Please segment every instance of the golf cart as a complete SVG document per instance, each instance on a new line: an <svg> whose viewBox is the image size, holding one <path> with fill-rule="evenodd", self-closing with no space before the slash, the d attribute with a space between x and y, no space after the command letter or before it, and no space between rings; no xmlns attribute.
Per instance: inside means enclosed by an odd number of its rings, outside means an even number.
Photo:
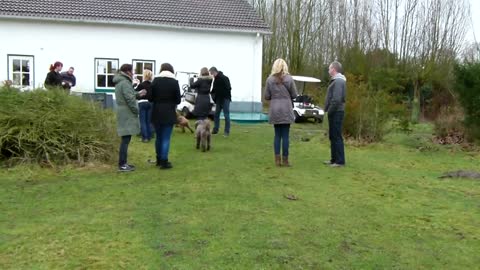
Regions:
<svg viewBox="0 0 480 270"><path fill-rule="evenodd" d="M293 109L295 117L295 123L301 122L305 120L312 119L319 123L323 123L324 114L324 110L320 107L313 104L313 99L309 96L304 94L306 83L309 82L319 83L321 80L311 77L299 76L292 76L293 80L299 82L303 82L303 85L301 91L299 91L299 95L293 100Z"/></svg>
<svg viewBox="0 0 480 270"><path fill-rule="evenodd" d="M197 80L198 76L198 72L188 72L178 71L176 73L176 77L179 82L182 93L181 96L181 102L177 105L177 109L183 116L188 118L193 116L192 113L194 109L197 94L196 90L191 88L190 85ZM213 118L215 110L215 105L213 105L210 113Z"/></svg>

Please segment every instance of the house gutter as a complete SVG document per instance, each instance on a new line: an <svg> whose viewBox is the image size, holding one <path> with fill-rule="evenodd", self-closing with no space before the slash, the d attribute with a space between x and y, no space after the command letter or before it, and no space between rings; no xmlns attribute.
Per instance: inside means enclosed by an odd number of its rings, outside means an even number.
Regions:
<svg viewBox="0 0 480 270"><path fill-rule="evenodd" d="M262 30L263 29L253 30L220 28L211 28L207 27L203 28L187 26L173 25L165 24L149 23L134 21L113 21L101 19L96 20L88 19L51 18L35 17L25 16L11 15L0 15L0 19L23 20L38 21L57 22L80 23L97 24L101 24L117 26L119 25L124 26L132 26L141 27L156 28L165 29L182 30L199 31L212 32L235 33L254 34L271 35L272 31Z"/></svg>

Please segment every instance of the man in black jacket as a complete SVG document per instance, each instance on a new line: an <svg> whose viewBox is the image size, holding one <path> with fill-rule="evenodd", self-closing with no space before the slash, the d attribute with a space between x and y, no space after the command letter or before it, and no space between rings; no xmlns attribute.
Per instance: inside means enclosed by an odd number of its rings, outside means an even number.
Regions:
<svg viewBox="0 0 480 270"><path fill-rule="evenodd" d="M209 70L214 79L211 94L215 102L216 106L214 122L214 128L212 134L217 134L219 130L220 126L220 114L222 110L225 118L225 122L224 135L225 137L229 136L230 130L230 113L229 108L231 100L231 87L230 82L228 77L224 75L222 71L218 71L216 67L211 67Z"/></svg>
<svg viewBox="0 0 480 270"><path fill-rule="evenodd" d="M74 72L74 68L72 67L71 66L67 72L63 72L61 73L64 84L64 88L69 89L70 89L76 85L76 78L73 74Z"/></svg>
<svg viewBox="0 0 480 270"><path fill-rule="evenodd" d="M335 61L330 64L329 69L329 74L331 77L330 83L328 87L325 105L325 110L328 114L329 128L329 137L331 145L331 159L324 163L333 167L341 167L345 166L344 142L343 142L342 131L346 98L346 80L345 75L341 74L342 66L340 63Z"/></svg>

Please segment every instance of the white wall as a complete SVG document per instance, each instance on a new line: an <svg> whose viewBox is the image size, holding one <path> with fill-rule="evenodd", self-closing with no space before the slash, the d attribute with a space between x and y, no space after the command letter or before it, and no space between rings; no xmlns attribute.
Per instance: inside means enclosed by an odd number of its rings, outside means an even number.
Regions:
<svg viewBox="0 0 480 270"><path fill-rule="evenodd" d="M132 59L156 60L156 73L158 73L161 63L168 62L172 64L176 71L199 71L201 67L215 66L230 78L232 86L232 97L234 101L248 101L261 102L262 37L252 33L236 33L157 28L152 27L122 26L99 24L79 24L60 22L6 20L0 18L0 35L2 39L0 46L0 80L7 79L7 54L34 55L35 75L34 83L37 87L42 85L50 65L57 60L64 63L64 72L70 66L74 66L77 85L73 90L89 92L94 91L95 81L94 58L119 58L119 65L125 63L132 63Z"/></svg>

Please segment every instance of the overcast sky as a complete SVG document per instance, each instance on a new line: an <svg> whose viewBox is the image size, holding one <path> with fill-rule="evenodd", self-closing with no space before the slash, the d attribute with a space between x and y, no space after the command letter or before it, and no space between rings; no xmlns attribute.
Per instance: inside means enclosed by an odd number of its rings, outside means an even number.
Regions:
<svg viewBox="0 0 480 270"><path fill-rule="evenodd" d="M466 39L469 41L474 41L474 32L477 42L480 42L480 1L478 0L470 0L471 8L472 20L468 23L470 24L472 29L471 30L467 35Z"/></svg>

